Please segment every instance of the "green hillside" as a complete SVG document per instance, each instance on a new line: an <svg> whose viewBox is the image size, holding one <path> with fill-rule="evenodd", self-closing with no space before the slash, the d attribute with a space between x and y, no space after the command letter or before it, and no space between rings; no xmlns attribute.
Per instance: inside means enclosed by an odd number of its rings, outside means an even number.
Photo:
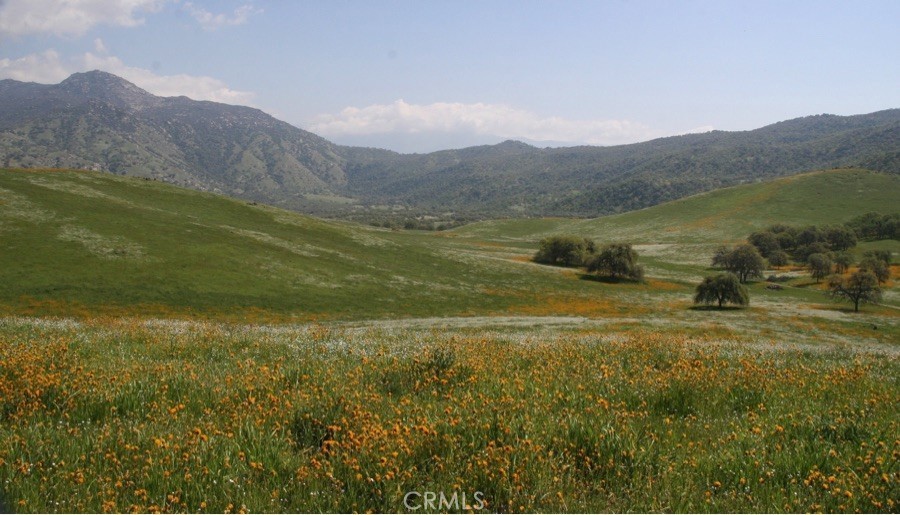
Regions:
<svg viewBox="0 0 900 515"><path fill-rule="evenodd" d="M540 239L551 235L570 234L591 238L598 242L628 242L635 245L651 275L685 283L697 282L705 274L714 250L719 245L741 241L752 232L776 223L795 225L818 225L841 224L853 217L871 211L883 213L896 212L900 193L900 176L857 169L840 169L810 173L718 190L632 212L593 219L568 219L560 218L497 220L476 223L451 231L460 241L473 241L482 246L488 241L496 252L534 253ZM858 247L857 254L867 248L886 248L900 253L900 243L893 240L875 243L865 242ZM898 300L894 294L888 292L886 299Z"/></svg>
<svg viewBox="0 0 900 515"><path fill-rule="evenodd" d="M750 231L774 222L834 224L866 211L890 211L900 191L899 177L858 170L831 171L727 189L635 212L591 220L538 219L485 222L447 232L392 231L312 218L286 211L150 181L91 172L0 170L0 234L4 249L0 256L0 314L207 316L252 320L254 316L289 320L526 315L621 317L684 308L695 283L705 274L714 246L744 237ZM600 243L625 240L636 244L649 279L645 284L610 284L588 280L578 271L536 265L528 261L542 236L568 233L591 237ZM820 291L799 290L791 294L816 303L824 300ZM881 242L876 245L900 250L896 242ZM898 303L892 289L886 297L886 304ZM756 296L773 296L760 285Z"/></svg>
<svg viewBox="0 0 900 515"><path fill-rule="evenodd" d="M4 246L0 258L0 304L7 312L43 314L238 314L245 316L257 311L305 319L320 317L378 317L501 311L521 303L532 292L553 289L552 274L525 275L513 269L526 266L476 259L466 252L445 248L426 236L379 230L345 223L324 221L285 211L144 180L89 172L4 170L0 172L0 235Z"/></svg>
<svg viewBox="0 0 900 515"><path fill-rule="evenodd" d="M776 223L795 225L817 225L840 224L857 215L871 211L886 213L897 211L900 197L900 175L881 173L858 169L840 169L803 174L759 183L726 188L627 213L586 220L560 219L540 219L489 221L469 225L455 230L454 234L481 238L537 241L540 237L567 232L603 240L625 240L637 243L687 243L718 242L741 239L751 232Z"/></svg>

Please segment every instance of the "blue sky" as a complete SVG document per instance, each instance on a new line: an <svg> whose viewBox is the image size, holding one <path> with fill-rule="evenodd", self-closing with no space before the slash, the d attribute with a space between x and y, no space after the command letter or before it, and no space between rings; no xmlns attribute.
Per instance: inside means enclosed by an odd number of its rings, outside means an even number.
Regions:
<svg viewBox="0 0 900 515"><path fill-rule="evenodd" d="M336 142L418 152L514 139L553 145L612 145L710 129L747 130L794 117L825 113L848 115L900 107L900 1L597 1L397 1L7 0L0 4L0 77L55 84L73 72L100 69L115 73L154 93L249 105Z"/></svg>

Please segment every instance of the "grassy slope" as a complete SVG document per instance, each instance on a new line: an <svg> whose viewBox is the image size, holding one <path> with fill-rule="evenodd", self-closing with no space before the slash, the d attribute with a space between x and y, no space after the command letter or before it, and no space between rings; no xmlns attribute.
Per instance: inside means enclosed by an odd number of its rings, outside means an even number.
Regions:
<svg viewBox="0 0 900 515"><path fill-rule="evenodd" d="M292 318L352 318L503 313L533 304L536 297L555 294L586 295L598 289L578 280L560 286L556 272L521 273L531 265L481 259L480 255L423 234L402 233L310 218L290 212L142 180L85 172L0 170L0 230L4 251L0 255L0 307L8 313L75 315L81 314L242 315L259 312Z"/></svg>
<svg viewBox="0 0 900 515"><path fill-rule="evenodd" d="M457 235L491 239L524 239L532 242L547 235L569 232L595 238L601 241L620 240L642 244L719 242L740 239L751 232L775 223L798 225L840 223L866 211L891 212L897 210L897 200L900 196L900 176L855 169L842 169L803 174L765 182L722 189L636 211L589 220L545 219L489 221L463 227L454 231Z"/></svg>
<svg viewBox="0 0 900 515"><path fill-rule="evenodd" d="M817 225L840 224L857 215L870 211L886 213L896 211L897 200L900 196L900 176L855 169L840 169L799 175L766 182L723 189L628 213L586 220L557 219L501 220L473 224L453 231L454 236L492 242L505 247L534 251L540 238L555 234L573 234L593 238L599 242L622 241L633 243L647 260L653 271L664 276L692 281L697 278L699 265L706 265L715 247L724 243L742 241L749 233L775 223L798 225ZM864 247L900 249L895 241L864 244Z"/></svg>
<svg viewBox="0 0 900 515"><path fill-rule="evenodd" d="M592 220L530 220L487 222L445 233L394 232L310 218L293 213L146 181L86 172L0 171L0 232L5 250L0 256L0 308L7 313L70 315L117 314L248 316L254 313L293 319L330 318L342 319L514 314L518 315L637 316L650 313L682 317L694 283L706 272L708 257L717 243L739 239L750 230L779 220L800 223L834 223L868 210L887 211L898 194L898 177L855 170L840 170L728 189L631 213ZM553 233L577 233L604 241L636 241L651 279L645 284L610 284L582 280L578 272L526 263L541 236ZM822 292L809 290L774 293L757 284L754 298L777 302L789 298L821 303ZM898 297L889 291L888 304L895 304Z"/></svg>
<svg viewBox="0 0 900 515"><path fill-rule="evenodd" d="M741 241L751 232L775 223L828 225L842 223L855 216L870 211L887 213L896 211L900 190L900 176L855 169L840 169L805 174L766 182L723 189L633 212L587 220L559 219L536 219L487 221L459 228L447 234L461 244L465 243L489 249L498 255L517 255L521 259L533 253L542 237L557 234L572 234L593 238L598 242L625 241L636 245L649 276L681 284L683 296L690 294L693 285L710 272L708 264L715 247L724 243ZM767 290L762 282L752 285L751 294L756 305L764 305L770 310L782 307L785 302L822 307L828 306L820 285L811 285L806 278L799 278L790 284L803 287L777 291ZM895 282L886 289L883 302L891 311L900 306L900 293ZM877 248L900 252L900 245L897 241L862 242L856 251Z"/></svg>

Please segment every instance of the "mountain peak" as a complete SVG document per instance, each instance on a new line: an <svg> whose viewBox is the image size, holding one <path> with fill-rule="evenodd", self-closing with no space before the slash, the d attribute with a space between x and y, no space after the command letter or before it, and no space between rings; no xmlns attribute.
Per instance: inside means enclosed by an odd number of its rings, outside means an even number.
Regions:
<svg viewBox="0 0 900 515"><path fill-rule="evenodd" d="M154 104L157 97L126 80L113 74L98 70L73 74L58 85L60 89L78 95L102 100L134 108L139 108Z"/></svg>

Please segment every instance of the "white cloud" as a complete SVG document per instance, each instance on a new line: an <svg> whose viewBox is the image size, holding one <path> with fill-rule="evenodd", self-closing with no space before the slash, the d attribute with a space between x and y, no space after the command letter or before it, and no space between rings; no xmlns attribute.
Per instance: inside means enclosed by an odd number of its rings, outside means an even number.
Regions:
<svg viewBox="0 0 900 515"><path fill-rule="evenodd" d="M18 59L12 59L6 58L0 59L0 78L29 82L48 83L56 83L70 74L64 66L58 53L51 49L38 54L31 54Z"/></svg>
<svg viewBox="0 0 900 515"><path fill-rule="evenodd" d="M38 33L47 33L59 36L72 37L81 36L96 25L108 25L130 27L142 24L144 20L138 14L157 11L166 0L6 0L0 4L0 35L19 36Z"/></svg>
<svg viewBox="0 0 900 515"><path fill-rule="evenodd" d="M127 66L118 58L114 56L93 54L89 52L69 59L64 59L55 51L51 49L39 54L32 54L18 59L0 58L0 78L6 78L43 83L58 83L73 73L98 69L117 75L156 95L163 96L186 96L196 100L207 100L231 104L251 105L255 94L248 92L233 90L220 80L210 77L183 74L173 75L158 75L147 69Z"/></svg>
<svg viewBox="0 0 900 515"><path fill-rule="evenodd" d="M183 9L191 15L201 26L204 30L216 30L220 28L245 24L251 15L261 12L250 4L246 4L241 6L236 9L231 16L224 14L215 14L202 8L196 6L191 2L187 2L183 5Z"/></svg>
<svg viewBox="0 0 900 515"><path fill-rule="evenodd" d="M96 52L103 54L107 54L108 50L105 44L101 38L95 38L94 43L94 48Z"/></svg>
<svg viewBox="0 0 900 515"><path fill-rule="evenodd" d="M418 134L429 132L456 133L468 133L505 138L601 145L610 145L643 141L659 135L645 125L627 120L575 120L558 117L542 117L528 111L503 105L479 103L470 104L456 103L436 103L425 105L409 104L401 99L389 104L379 104L361 108L349 107L336 114L326 114L318 116L309 128L314 133L332 137L395 133Z"/></svg>

